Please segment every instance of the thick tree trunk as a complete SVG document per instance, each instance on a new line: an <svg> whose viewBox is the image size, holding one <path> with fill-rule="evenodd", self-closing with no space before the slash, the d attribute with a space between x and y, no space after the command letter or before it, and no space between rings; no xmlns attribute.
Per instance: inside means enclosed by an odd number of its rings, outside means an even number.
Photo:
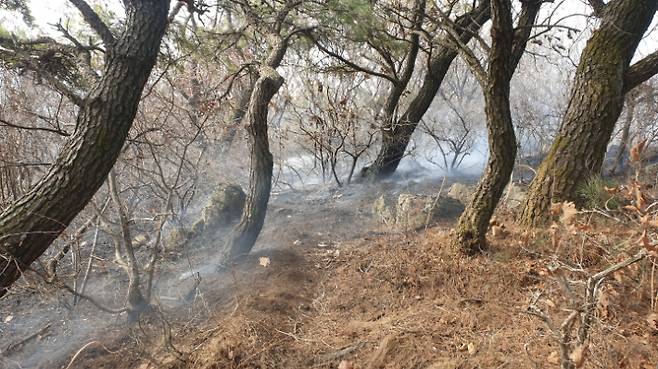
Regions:
<svg viewBox="0 0 658 369"><path fill-rule="evenodd" d="M273 169L273 159L269 149L269 144L267 120L269 103L283 83L283 79L272 67L266 66L261 69L259 78L254 87L246 117L248 131L252 141L250 158L251 164L249 192L240 222L230 235L224 251L227 258L232 259L250 252L263 226L270 194Z"/></svg>
<svg viewBox="0 0 658 369"><path fill-rule="evenodd" d="M486 83L483 87L489 149L489 157L486 170L479 182L471 201L462 214L455 229L454 244L463 253L471 255L479 252L486 247L486 236L490 220L511 176L516 158L517 144L510 109L510 81L525 49L531 30L541 6L542 0L524 2L517 30L513 30L510 0L493 0L491 4L492 20L491 38L492 44L489 56L489 64L486 76Z"/></svg>
<svg viewBox="0 0 658 369"><path fill-rule="evenodd" d="M489 149L490 153L486 170L475 191L471 202L462 214L458 222L455 235L455 244L463 252L470 255L477 253L485 249L486 245L486 235L490 220L508 182L513 169L517 149L516 140L509 107L509 96L503 94L499 86L491 86L485 97L488 132ZM494 96L490 94L498 90Z"/></svg>
<svg viewBox="0 0 658 369"><path fill-rule="evenodd" d="M601 14L601 25L592 35L583 52L574 78L570 101L559 132L547 156L539 168L537 174L530 187L527 200L519 220L525 226L542 225L547 218L551 202L570 201L578 202L577 190L589 178L600 173L607 146L614 128L623 108L624 94L631 87L625 84L625 77L630 63L639 43L650 24L658 7L656 0L617 0L606 4Z"/></svg>
<svg viewBox="0 0 658 369"><path fill-rule="evenodd" d="M406 149L417 126L423 116L429 108L437 93L447 73L450 66L458 54L453 48L446 46L439 46L429 61L428 69L420 89L412 100L404 113L396 121L392 113L388 116L383 116L386 120L382 130L382 141L380 150L374 162L366 168L364 174L369 177L386 177L392 175L396 170L405 153ZM468 13L459 17L455 22L458 27L457 32L462 43L466 44L470 41L473 35L479 33L480 27L490 19L490 0L485 0L480 2L479 6ZM447 39L438 45L448 45ZM397 105L398 98L395 103L394 110Z"/></svg>
<svg viewBox="0 0 658 369"><path fill-rule="evenodd" d="M484 249L486 240L485 236L489 226L489 221L497 205L511 174L516 154L516 139L512 122L509 102L511 71L511 63L510 56L514 39L511 14L511 4L509 0L492 0L491 5L493 22L491 31L492 43L490 54L489 68L487 74L487 84L484 89L486 119L488 133L489 153L489 158L486 170L477 187L470 203L462 214L455 230L454 243L463 253L474 254Z"/></svg>
<svg viewBox="0 0 658 369"><path fill-rule="evenodd" d="M41 255L85 206L105 180L119 154L134 119L143 89L157 58L160 42L167 24L168 0L135 0L125 1L127 10L126 29L109 52L103 76L85 99L77 118L77 130L66 143L49 171L32 190L0 214L0 296L4 295L12 284L29 265Z"/></svg>

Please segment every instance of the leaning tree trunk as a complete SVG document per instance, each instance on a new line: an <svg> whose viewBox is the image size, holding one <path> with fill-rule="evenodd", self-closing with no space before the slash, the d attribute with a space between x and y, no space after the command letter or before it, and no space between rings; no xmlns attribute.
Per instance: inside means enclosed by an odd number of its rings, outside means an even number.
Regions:
<svg viewBox="0 0 658 369"><path fill-rule="evenodd" d="M600 173L607 146L617 121L622 111L625 93L632 87L625 83L630 63L639 43L650 24L658 7L658 2L654 0L616 0L605 5L601 13L601 25L592 35L583 52L574 78L570 101L558 134L547 156L541 164L529 189L528 196L519 220L525 226L542 225L547 218L551 202L568 201L578 202L577 190L589 178Z"/></svg>
<svg viewBox="0 0 658 369"><path fill-rule="evenodd" d="M270 194L273 169L273 159L269 149L269 143L267 121L269 103L283 83L283 79L272 67L266 66L261 69L259 78L255 84L246 117L248 131L252 142L250 158L251 165L250 178L250 189L240 222L231 233L225 247L225 254L227 258L232 259L250 252L263 226Z"/></svg>
<svg viewBox="0 0 658 369"><path fill-rule="evenodd" d="M85 206L105 180L119 154L135 116L143 88L156 61L160 43L167 24L168 0L125 0L127 15L126 26L122 35L107 53L107 60L103 75L84 100L77 117L77 130L65 144L55 162L44 177L36 184L32 190L0 214L0 296L4 295L25 269L44 252Z"/></svg>
<svg viewBox="0 0 658 369"><path fill-rule="evenodd" d="M365 169L365 176L382 178L392 175L396 170L404 155L413 134L418 124L432 103L447 73L450 66L458 54L453 48L446 46L439 46L435 54L429 61L428 69L421 87L405 111L399 119L395 120L393 114L386 116L385 124L382 130L382 141L379 152L374 162ZM490 0L482 0L478 7L458 18L455 22L457 32L461 42L465 44L469 42L473 36L478 33L482 25L490 19ZM438 45L449 45L447 39Z"/></svg>
<svg viewBox="0 0 658 369"><path fill-rule="evenodd" d="M486 236L490 220L509 180L512 173L516 156L517 144L510 109L510 81L525 49L531 30L543 0L529 1L524 3L516 32L512 26L511 4L509 0L493 0L491 4L492 22L491 34L492 44L489 55L489 64L483 87L485 102L486 123L488 133L489 157L486 170L478 184L471 201L462 214L456 227L453 241L456 248L468 255L478 253L486 247Z"/></svg>

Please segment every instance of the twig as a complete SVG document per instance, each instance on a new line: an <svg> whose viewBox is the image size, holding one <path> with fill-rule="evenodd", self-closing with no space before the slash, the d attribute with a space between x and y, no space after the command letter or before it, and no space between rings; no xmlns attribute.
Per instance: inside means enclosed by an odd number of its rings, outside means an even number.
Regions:
<svg viewBox="0 0 658 369"><path fill-rule="evenodd" d="M46 331L50 329L51 324L49 323L38 331L16 343L11 344L4 350L0 352L3 356L7 356L8 353L19 350L28 342L33 339L42 336Z"/></svg>
<svg viewBox="0 0 658 369"><path fill-rule="evenodd" d="M98 217L96 222L96 226L94 234L93 242L91 247L89 259L87 264L81 285L80 290L80 294L84 295L89 276L91 271L94 257L94 254L98 239L100 217ZM74 300L73 304L76 305L79 300L79 297L76 293L74 296Z"/></svg>
<svg viewBox="0 0 658 369"><path fill-rule="evenodd" d="M427 230L432 217L433 212L436 205L440 199L441 197L441 193L443 192L444 186L446 179L446 177L444 176L440 187L437 196L428 212L428 214L426 220L424 229Z"/></svg>
<svg viewBox="0 0 658 369"><path fill-rule="evenodd" d="M102 348L109 353L113 354L117 354L120 352L118 351L112 351L108 349L105 345L98 341L91 341L78 350L71 359L69 363L66 367L65 369L69 369L74 362L77 358L85 349L94 344L98 345Z"/></svg>

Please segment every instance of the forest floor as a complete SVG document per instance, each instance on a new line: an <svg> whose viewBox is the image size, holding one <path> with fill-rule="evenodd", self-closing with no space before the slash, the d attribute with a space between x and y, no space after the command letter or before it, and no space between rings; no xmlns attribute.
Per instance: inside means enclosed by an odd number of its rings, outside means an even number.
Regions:
<svg viewBox="0 0 658 369"><path fill-rule="evenodd" d="M502 209L498 214L488 251L477 257L463 257L449 247L449 230L454 221L438 224L422 232L403 232L378 224L370 214L372 202L382 193L392 196L398 192L436 193L441 181L427 180L418 182L392 183L376 186L361 184L341 189L321 189L275 194L257 250L225 271L204 274L193 298L177 305L163 302L159 314L150 314L137 325L115 324L102 326L78 341L61 358L42 354L36 341L30 352L43 356L35 366L15 366L47 368L127 368L206 369L229 368L435 368L558 368L560 359L559 327L578 300L586 277L636 252L637 229L631 224L590 213L579 215L579 229L557 227L534 234L521 233L512 225L513 211ZM658 363L658 323L656 319L654 266L647 260L616 274L600 295L587 347L583 351L582 368L655 368ZM540 306L550 324L529 313L528 307L533 304ZM554 267L557 262L580 269L559 275ZM189 259L189 264L202 266L203 256Z"/></svg>

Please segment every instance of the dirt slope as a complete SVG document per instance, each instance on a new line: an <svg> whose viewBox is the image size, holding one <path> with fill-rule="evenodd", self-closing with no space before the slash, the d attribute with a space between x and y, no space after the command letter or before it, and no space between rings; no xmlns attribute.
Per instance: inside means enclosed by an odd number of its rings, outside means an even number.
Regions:
<svg viewBox="0 0 658 369"><path fill-rule="evenodd" d="M488 254L474 259L455 256L447 247L447 233L444 227L436 227L421 235L390 234L361 239L332 250L321 249L264 253L245 260L233 271L235 286L231 298L226 299L222 309L207 321L189 330L176 330L173 341L184 354L178 358L169 351L161 350L151 360L119 343L110 350L124 350L121 354L104 353L99 357L88 351L73 368L158 368L181 369L262 368L556 368L557 343L543 322L525 313L532 291L541 290L555 302L555 317L560 315L560 295L546 279L545 261L540 256L541 248L530 252L513 241L515 237L498 240ZM644 320L650 299L645 288L636 289L625 298L613 294L609 306L615 306L616 313L596 324L584 368L655 368L658 358L658 336ZM265 268L258 263L263 255L269 257L270 265ZM603 258L590 264L594 268L606 264Z"/></svg>

